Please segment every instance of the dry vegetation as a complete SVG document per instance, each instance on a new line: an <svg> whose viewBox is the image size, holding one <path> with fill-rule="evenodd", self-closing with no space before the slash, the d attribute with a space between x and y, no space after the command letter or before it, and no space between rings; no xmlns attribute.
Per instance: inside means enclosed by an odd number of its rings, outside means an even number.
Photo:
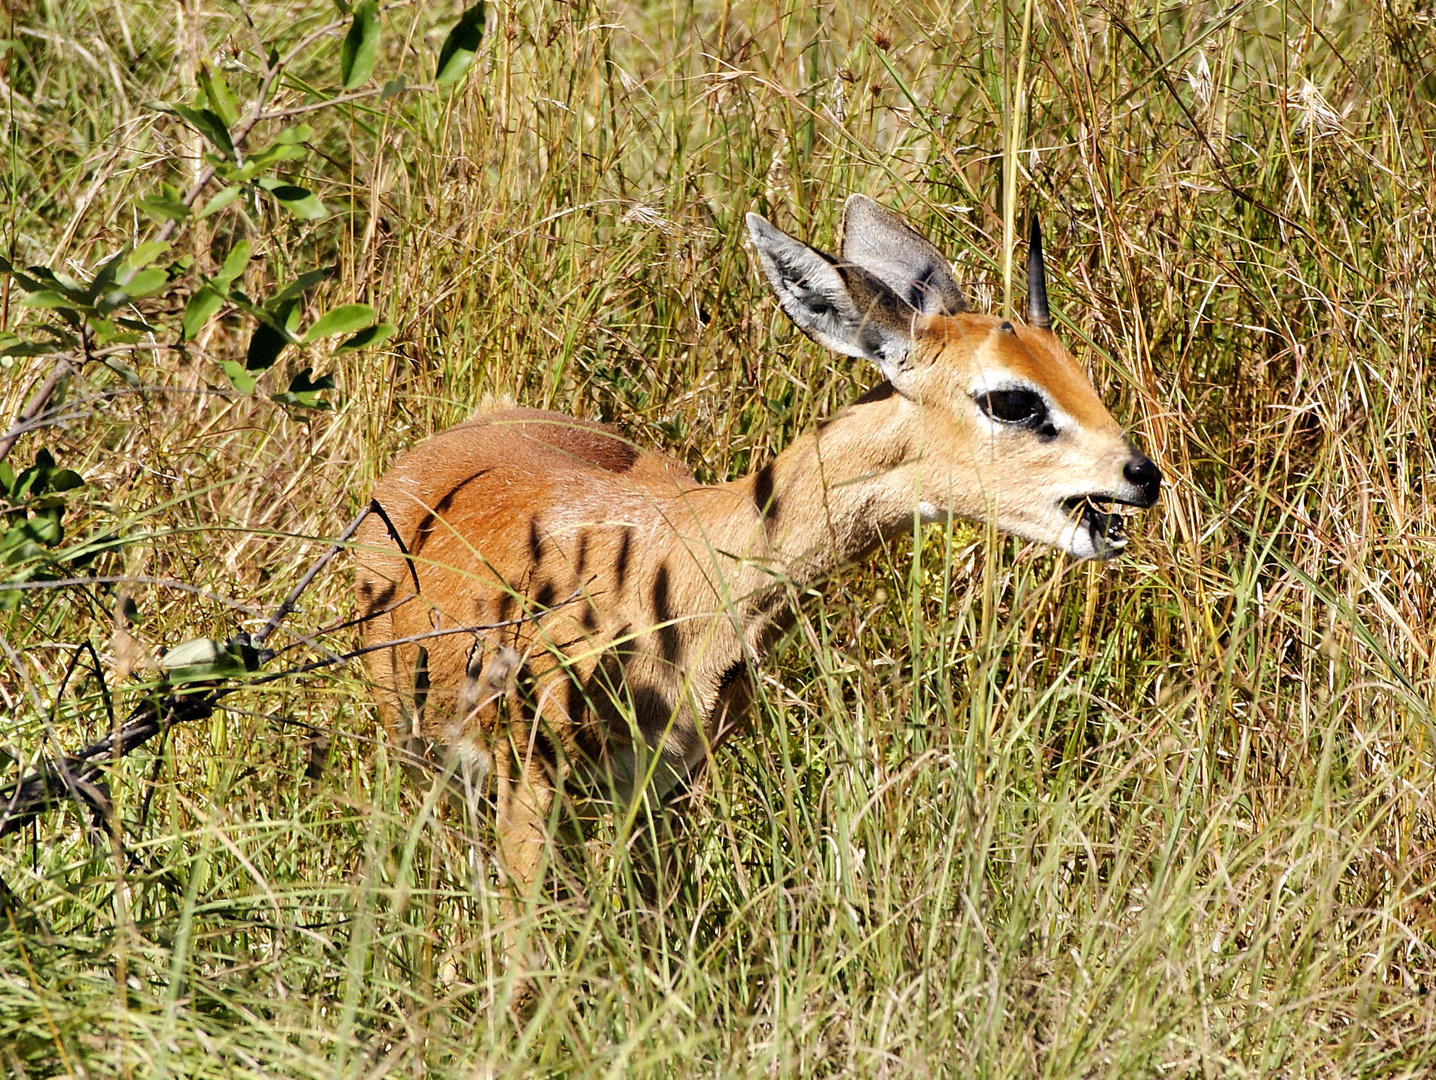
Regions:
<svg viewBox="0 0 1436 1080"><path fill-rule="evenodd" d="M756 732L724 749L681 850L688 869L646 904L623 856L566 852L551 904L532 918L543 1000L527 1026L509 1018L498 897L477 824L407 784L386 754L357 664L230 696L227 710L148 745L111 769L113 840L66 807L0 842L0 1070L16 1076L592 1076L1419 1077L1436 1070L1436 884L1430 612L1436 563L1431 342L1436 336L1436 36L1426 0L1374 4L1040 4L1032 23L1017 191L1047 222L1052 299L1065 337L1172 482L1120 561L1084 566L970 529L914 537L849 572L811 606L765 675ZM1012 128L1023 5L597 4L498 2L466 81L315 112L311 155L293 169L335 212L310 223L246 200L178 230L173 253L195 261L138 308L160 329L126 355L141 384L89 363L9 455L18 470L45 448L87 482L70 495L59 559L107 536L109 549L65 573L131 580L33 590L0 617L0 784L42 756L90 743L143 697L155 648L256 627L345 523L392 454L496 395L610 421L715 479L743 471L877 379L801 340L774 309L742 245L741 213L755 207L798 234L830 241L843 195L860 190L908 213L951 254L982 305L1002 305L1001 153ZM135 201L198 175L202 141L148 102L186 98L200 60L224 70L240 99L255 91L259 39L285 48L337 17L330 3L7 2L0 65L7 167L0 246L13 263L84 269L158 230ZM255 320L228 309L182 349L174 328L187 299L243 236L257 253L241 282L253 297L321 262L339 267L309 306L368 301L399 331L375 350L292 349L251 395L235 393L219 364L242 357ZM376 81L427 82L457 7L388 5ZM322 574L274 642L295 663L353 646L353 631L307 638L351 613L346 571ZM336 91L339 30L306 53L278 98L291 107ZM329 412L276 404L291 367L336 373ZM6 424L53 361L9 358L0 391ZM0 330L36 322L11 288ZM87 663L64 675L85 642L99 650L104 686Z"/></svg>

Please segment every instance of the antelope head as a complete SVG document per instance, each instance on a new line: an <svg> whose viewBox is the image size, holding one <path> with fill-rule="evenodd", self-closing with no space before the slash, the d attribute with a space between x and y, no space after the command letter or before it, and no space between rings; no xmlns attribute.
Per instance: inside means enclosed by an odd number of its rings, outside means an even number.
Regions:
<svg viewBox="0 0 1436 1080"><path fill-rule="evenodd" d="M1002 530L1061 549L1076 558L1114 557L1127 543L1118 506L1145 508L1155 504L1163 477L1157 465L1131 443L1104 406L1082 368L1051 331L1039 228L1034 216L1029 241L1027 319L1016 323L968 311L947 259L910 226L866 197L854 195L846 202L840 258L797 241L756 214L746 216L750 235L783 310L804 333L829 349L874 362L902 400L907 417L902 468L893 470L894 483L907 484L924 520L958 517L992 522Z"/></svg>

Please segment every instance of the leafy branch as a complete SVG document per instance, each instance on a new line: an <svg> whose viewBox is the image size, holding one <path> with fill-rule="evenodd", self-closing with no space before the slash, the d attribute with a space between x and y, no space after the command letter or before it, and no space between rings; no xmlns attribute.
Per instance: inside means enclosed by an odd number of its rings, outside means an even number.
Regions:
<svg viewBox="0 0 1436 1080"><path fill-rule="evenodd" d="M486 20L483 0L464 10L438 52L433 86L410 86L402 75L379 86L370 86L379 58L383 20L377 0L362 0L350 7L339 4L347 16L308 33L283 54L257 37L254 48L263 58L252 100L245 110L222 72L202 62L196 70L197 95L189 102L154 105L203 137L205 167L184 191L166 182L134 205L158 225L153 239L106 258L85 281L54 267L30 266L22 270L0 257L0 270L24 293L23 306L46 314L23 334L0 331L0 357L43 357L54 361L0 439L0 463L75 373L97 361L134 386L140 380L113 347L138 344L142 335L166 335L163 319L142 315L134 303L167 291L188 274L194 260L187 256L167 261L172 241L186 224L225 212L243 199L255 205L270 200L301 221L320 221L331 214L317 194L280 173L282 166L307 159L314 130L304 123L279 129L268 144L250 154L249 140L260 127L374 98L381 100L455 84L466 75L476 56ZM300 331L303 295L333 274L328 267L307 271L265 300L251 299L237 285L252 256L250 241L241 238L231 250L219 275L199 280L188 299L171 348L181 349L227 306L255 321L244 359L222 360L219 367L233 388L246 395L255 392L258 374L271 368L288 345L303 346L323 338L344 335L339 349L375 346L397 331L368 304L340 304ZM339 91L305 104L274 109L273 96L292 67L318 44L344 31L338 50ZM307 366L293 373L288 388L271 396L287 409L327 409L334 379Z"/></svg>

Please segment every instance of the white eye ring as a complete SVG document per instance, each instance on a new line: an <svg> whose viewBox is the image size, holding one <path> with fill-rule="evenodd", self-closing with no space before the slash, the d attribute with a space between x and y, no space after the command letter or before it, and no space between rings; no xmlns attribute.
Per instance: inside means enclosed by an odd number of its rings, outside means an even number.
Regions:
<svg viewBox="0 0 1436 1080"><path fill-rule="evenodd" d="M1047 422L1048 410L1045 399L1036 391L1023 386L990 390L978 395L975 400L983 413L991 419L1000 423L1035 427Z"/></svg>
<svg viewBox="0 0 1436 1080"><path fill-rule="evenodd" d="M1033 386L1019 383L979 389L972 396L979 410L988 421L1001 426L1029 430L1045 441L1055 439L1066 425L1059 425L1060 411L1051 406L1046 395Z"/></svg>

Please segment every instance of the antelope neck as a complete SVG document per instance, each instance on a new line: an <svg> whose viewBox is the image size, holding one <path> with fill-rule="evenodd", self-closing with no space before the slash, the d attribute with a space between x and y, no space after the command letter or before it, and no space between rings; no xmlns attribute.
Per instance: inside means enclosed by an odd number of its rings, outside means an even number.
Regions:
<svg viewBox="0 0 1436 1080"><path fill-rule="evenodd" d="M723 487L751 501L762 516L762 528L738 540L746 595L761 606L767 594L817 584L834 571L876 547L880 542L912 526L917 505L912 464L918 424L916 406L902 398L889 384L884 384L815 429L807 432L760 469Z"/></svg>

